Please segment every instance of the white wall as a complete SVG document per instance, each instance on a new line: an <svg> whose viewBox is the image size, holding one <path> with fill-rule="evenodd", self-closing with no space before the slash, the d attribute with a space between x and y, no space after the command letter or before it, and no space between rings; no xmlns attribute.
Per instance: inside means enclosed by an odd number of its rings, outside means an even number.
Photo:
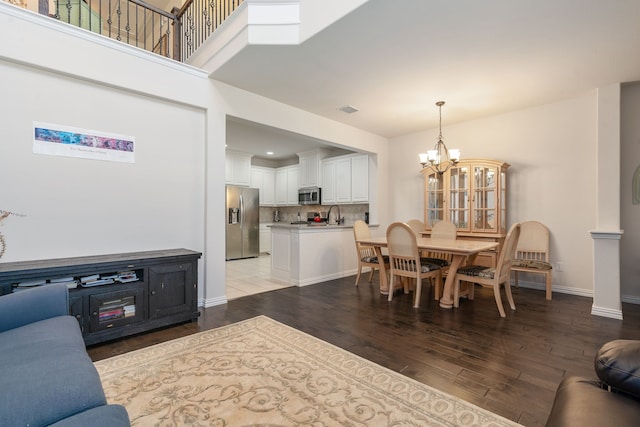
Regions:
<svg viewBox="0 0 640 427"><path fill-rule="evenodd" d="M0 61L0 73L3 77L3 96L0 100L0 115L12 118L3 123L0 150L0 182L6 183L0 187L0 208L27 214L22 218L9 217L3 229L8 245L3 261L64 257L179 247L202 250L202 234L191 224L203 224L204 178L204 111L135 94L114 91L110 88L74 78L60 76L30 67ZM135 137L135 164L34 154L32 150L33 120L127 135Z"/></svg>
<svg viewBox="0 0 640 427"><path fill-rule="evenodd" d="M640 165L640 122L637 117L640 110L640 84L622 86L621 99L622 109L621 127L621 227L624 231L620 244L621 262L621 294L623 300L640 304L640 204L632 204L632 182L635 171Z"/></svg>
<svg viewBox="0 0 640 427"><path fill-rule="evenodd" d="M461 149L463 158L493 158L511 163L508 173L508 223L535 219L547 225L551 231L551 260L554 265L559 261L564 264L564 272L554 271L554 289L582 295L591 295L593 280L592 242L588 231L595 227L595 177L593 171L595 163L597 97L594 91L575 98L551 104L458 124L447 124L446 108L443 112L443 138L448 147ZM437 139L438 129L427 131L392 139L390 143L390 203L395 209L393 214L396 219L423 218L423 184L417 154L433 147Z"/></svg>
<svg viewBox="0 0 640 427"><path fill-rule="evenodd" d="M0 209L23 213L26 217L10 217L3 221L1 230L8 245L2 262L185 247L204 252L205 204L205 148L207 143L208 111L206 100L210 97L210 82L204 73L125 45L38 15L0 3L0 37L15 41L0 45L0 113L3 118L0 130ZM37 121L134 136L136 143L134 164L43 155L32 153L33 121ZM203 260L198 278L204 283Z"/></svg>
<svg viewBox="0 0 640 427"><path fill-rule="evenodd" d="M204 72L94 34L0 2L0 37L13 42L0 44L0 113L3 119L0 129L0 209L25 213L26 217L11 217L3 221L1 230L9 246L2 262L183 247L205 252L199 265L200 303L208 306L225 302L224 185L224 153L226 116L231 115L374 154L378 165L376 178L380 184L370 203L372 219L388 222L387 147L386 139L208 79ZM129 164L37 155L32 153L33 120L136 136L136 164Z"/></svg>

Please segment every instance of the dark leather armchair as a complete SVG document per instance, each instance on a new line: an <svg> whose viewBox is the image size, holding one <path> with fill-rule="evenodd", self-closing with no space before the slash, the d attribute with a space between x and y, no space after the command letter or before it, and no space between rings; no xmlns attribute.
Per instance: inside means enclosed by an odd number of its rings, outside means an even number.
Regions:
<svg viewBox="0 0 640 427"><path fill-rule="evenodd" d="M598 378L589 379L578 377L568 377L562 380L557 390L552 409L546 424L547 427L596 426L613 426L620 427L640 425L640 341L632 340L614 340L603 345L595 356L594 366Z"/></svg>

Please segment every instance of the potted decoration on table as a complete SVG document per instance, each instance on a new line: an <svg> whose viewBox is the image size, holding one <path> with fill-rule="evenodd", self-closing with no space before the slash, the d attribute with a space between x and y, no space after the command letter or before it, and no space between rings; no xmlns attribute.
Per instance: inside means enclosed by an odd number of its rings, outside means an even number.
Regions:
<svg viewBox="0 0 640 427"><path fill-rule="evenodd" d="M12 215L15 216L19 216L21 217L26 215L16 213L14 212L2 210L0 208L0 226L4 220L8 217ZM6 250L6 242L4 237L0 232L0 258L2 257Z"/></svg>

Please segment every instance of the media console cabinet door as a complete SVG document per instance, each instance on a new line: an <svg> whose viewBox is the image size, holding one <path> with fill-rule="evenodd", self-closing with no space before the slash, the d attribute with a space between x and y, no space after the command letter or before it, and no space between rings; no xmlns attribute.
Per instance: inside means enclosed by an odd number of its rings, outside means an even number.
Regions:
<svg viewBox="0 0 640 427"><path fill-rule="evenodd" d="M92 294L88 296L90 313L90 332L96 332L111 329L116 330L118 327L134 323L141 322L144 318L143 300L144 300L142 287L132 287L134 288Z"/></svg>
<svg viewBox="0 0 640 427"><path fill-rule="evenodd" d="M195 269L192 262L184 262L174 264L155 266L149 267L149 317L152 319L180 313L191 312L197 310L197 285L194 276Z"/></svg>

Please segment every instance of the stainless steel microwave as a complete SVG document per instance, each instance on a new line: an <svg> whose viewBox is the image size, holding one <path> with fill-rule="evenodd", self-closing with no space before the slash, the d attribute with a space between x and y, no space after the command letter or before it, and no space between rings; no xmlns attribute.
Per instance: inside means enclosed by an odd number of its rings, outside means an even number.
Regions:
<svg viewBox="0 0 640 427"><path fill-rule="evenodd" d="M321 188L317 187L308 187L306 188L300 188L298 191L298 203L301 205L317 205L321 204Z"/></svg>

